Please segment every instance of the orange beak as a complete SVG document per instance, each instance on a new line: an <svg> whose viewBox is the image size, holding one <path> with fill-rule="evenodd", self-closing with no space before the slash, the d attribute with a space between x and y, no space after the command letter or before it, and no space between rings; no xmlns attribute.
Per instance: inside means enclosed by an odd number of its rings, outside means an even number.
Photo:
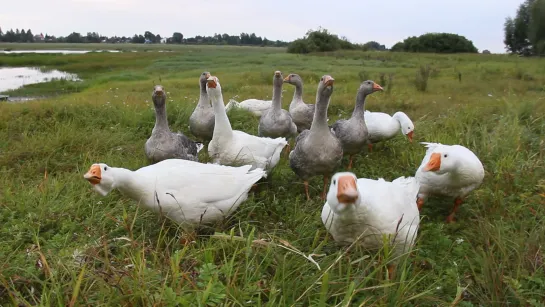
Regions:
<svg viewBox="0 0 545 307"><path fill-rule="evenodd" d="M208 80L207 83L208 87L211 88L216 88L217 84L215 79L211 79L213 80Z"/></svg>
<svg viewBox="0 0 545 307"><path fill-rule="evenodd" d="M359 195L357 188L356 181L354 177L347 175L338 178L338 184L337 199L339 203L350 204L354 203L357 199Z"/></svg>
<svg viewBox="0 0 545 307"><path fill-rule="evenodd" d="M208 73L207 73L205 77L208 79L211 75Z"/></svg>
<svg viewBox="0 0 545 307"><path fill-rule="evenodd" d="M406 134L410 142L412 143L413 139L413 137L414 131L410 131L410 132Z"/></svg>
<svg viewBox="0 0 545 307"><path fill-rule="evenodd" d="M429 161L424 169L426 171L436 171L440 169L441 163L441 154L439 153L432 153L430 157Z"/></svg>
<svg viewBox="0 0 545 307"><path fill-rule="evenodd" d="M286 76L283 80L285 82L291 81L290 80L290 75Z"/></svg>
<svg viewBox="0 0 545 307"><path fill-rule="evenodd" d="M101 178L101 169L99 165L97 165L95 164L91 166L89 170L85 175L84 173L84 178L89 181L92 185L100 184Z"/></svg>
<svg viewBox="0 0 545 307"><path fill-rule="evenodd" d="M334 82L334 80L331 76L327 75L324 78L324 82L325 86L332 86Z"/></svg>
<svg viewBox="0 0 545 307"><path fill-rule="evenodd" d="M379 84L375 83L373 85L373 91L383 91L383 89Z"/></svg>

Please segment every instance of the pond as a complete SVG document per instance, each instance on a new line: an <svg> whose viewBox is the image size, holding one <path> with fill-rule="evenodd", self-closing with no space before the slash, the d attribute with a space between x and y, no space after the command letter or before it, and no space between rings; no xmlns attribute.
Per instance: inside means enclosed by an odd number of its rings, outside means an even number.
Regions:
<svg viewBox="0 0 545 307"><path fill-rule="evenodd" d="M75 81L79 81L77 75L57 70L47 70L34 67L0 67L0 93L10 90L14 90L26 85L51 81L54 79L63 79Z"/></svg>
<svg viewBox="0 0 545 307"><path fill-rule="evenodd" d="M10 50L8 51L4 50L0 50L0 54L10 54L31 53L52 53L59 54L57 53L66 54L82 54L92 52L119 52L119 50L68 50L60 49L58 50Z"/></svg>

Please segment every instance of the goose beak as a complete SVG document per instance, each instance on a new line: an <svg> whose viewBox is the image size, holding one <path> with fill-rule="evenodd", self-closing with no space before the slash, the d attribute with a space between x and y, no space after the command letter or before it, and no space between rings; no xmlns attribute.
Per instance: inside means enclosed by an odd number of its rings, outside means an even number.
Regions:
<svg viewBox="0 0 545 307"><path fill-rule="evenodd" d="M414 131L410 131L410 132L406 134L410 142L412 143L413 139L413 137Z"/></svg>
<svg viewBox="0 0 545 307"><path fill-rule="evenodd" d="M211 76L207 78L207 84L209 88L216 88L217 84L215 78L212 76Z"/></svg>
<svg viewBox="0 0 545 307"><path fill-rule="evenodd" d="M89 181L92 185L100 184L101 180L101 169L99 165L98 165L95 164L91 166L89 170L85 175L84 173L84 178Z"/></svg>
<svg viewBox="0 0 545 307"><path fill-rule="evenodd" d="M383 91L383 89L379 84L375 83L373 85L373 90L374 92L379 91Z"/></svg>
<svg viewBox="0 0 545 307"><path fill-rule="evenodd" d="M163 94L163 90L162 86L156 86L154 91L156 95L157 96L161 97Z"/></svg>
<svg viewBox="0 0 545 307"><path fill-rule="evenodd" d="M290 80L290 76L289 75L287 76L282 80L285 82L289 82Z"/></svg>
<svg viewBox="0 0 545 307"><path fill-rule="evenodd" d="M437 171L440 169L441 163L441 154L439 153L432 153L428 162L424 169L426 171Z"/></svg>
<svg viewBox="0 0 545 307"><path fill-rule="evenodd" d="M359 193L357 189L356 181L353 176L346 175L338 178L338 182L337 199L339 203L348 204L352 204L358 199Z"/></svg>
<svg viewBox="0 0 545 307"><path fill-rule="evenodd" d="M328 75L327 74L324 78L324 85L327 86L332 86L335 80L335 79Z"/></svg>
<svg viewBox="0 0 545 307"><path fill-rule="evenodd" d="M209 79L210 77L211 76L208 72L205 76L208 81L208 77Z"/></svg>

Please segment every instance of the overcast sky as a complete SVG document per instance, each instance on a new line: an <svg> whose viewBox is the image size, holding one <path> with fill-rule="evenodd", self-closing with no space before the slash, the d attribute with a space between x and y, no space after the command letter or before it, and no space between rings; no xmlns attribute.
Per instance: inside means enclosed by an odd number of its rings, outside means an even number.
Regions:
<svg viewBox="0 0 545 307"><path fill-rule="evenodd" d="M479 50L488 49L493 52L504 52L503 37L503 24L507 16L513 16L522 0L350 0L343 1L307 0L191 0L46 0L7 0L0 10L0 26L4 32L11 28L31 29L34 34L40 33L61 36L65 36L74 31L84 34L88 32L98 32L103 35L130 36L148 31L163 36L171 36L174 31L179 31L186 37L218 33L239 34L243 32L251 33L271 39L292 40L303 36L308 29L315 29L321 26L340 36L345 36L353 42L362 43L373 40L389 47L408 36L416 36L428 32L448 32L463 35L472 41Z"/></svg>

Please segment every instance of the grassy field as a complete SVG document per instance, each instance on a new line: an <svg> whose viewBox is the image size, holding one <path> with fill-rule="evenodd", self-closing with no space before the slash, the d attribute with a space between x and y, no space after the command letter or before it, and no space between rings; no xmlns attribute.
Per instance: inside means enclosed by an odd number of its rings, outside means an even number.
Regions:
<svg viewBox="0 0 545 307"><path fill-rule="evenodd" d="M9 66L42 66L77 73L85 80L76 86L62 81L17 90L20 95L39 92L54 95L47 99L21 104L0 103L0 305L175 306L213 306L347 306L498 306L509 305L542 306L545 302L545 155L545 61L499 55L436 55L389 53L340 52L306 56L286 54L283 49L238 47L180 46L173 52L96 53L81 55L0 55L0 63ZM167 109L171 129L188 133L188 119L198 98L198 76L205 69L220 78L225 99L271 98L273 70L299 73L305 81L304 100L313 103L317 83L322 74L331 74L336 80L329 112L330 121L350 116L360 79L373 79L387 89L368 98L366 109L391 113L401 110L410 115L416 126L413 144L401 135L356 157L354 171L358 177L394 179L400 176L413 176L426 151L419 141L466 145L479 156L487 171L483 185L471 194L458 212L456 224L443 223L454 200L442 198L429 199L421 213L422 220L415 252L399 268L394 280L388 280L386 266L391 259L386 250L374 254L353 247L349 250L337 247L322 225L320 214L323 203L318 199L322 178L311 180L312 201L306 201L302 184L283 159L270 176L229 219L213 227L211 234L192 241L176 225L139 208L116 191L104 198L93 192L83 175L94 161L135 170L147 164L143 147L155 123L151 93L154 84L161 83L169 93ZM229 113L233 127L256 135L258 119L242 111ZM415 77L422 65L431 65L426 91L418 91ZM289 105L294 87L284 85L284 109ZM307 259L310 254L318 265Z"/></svg>

